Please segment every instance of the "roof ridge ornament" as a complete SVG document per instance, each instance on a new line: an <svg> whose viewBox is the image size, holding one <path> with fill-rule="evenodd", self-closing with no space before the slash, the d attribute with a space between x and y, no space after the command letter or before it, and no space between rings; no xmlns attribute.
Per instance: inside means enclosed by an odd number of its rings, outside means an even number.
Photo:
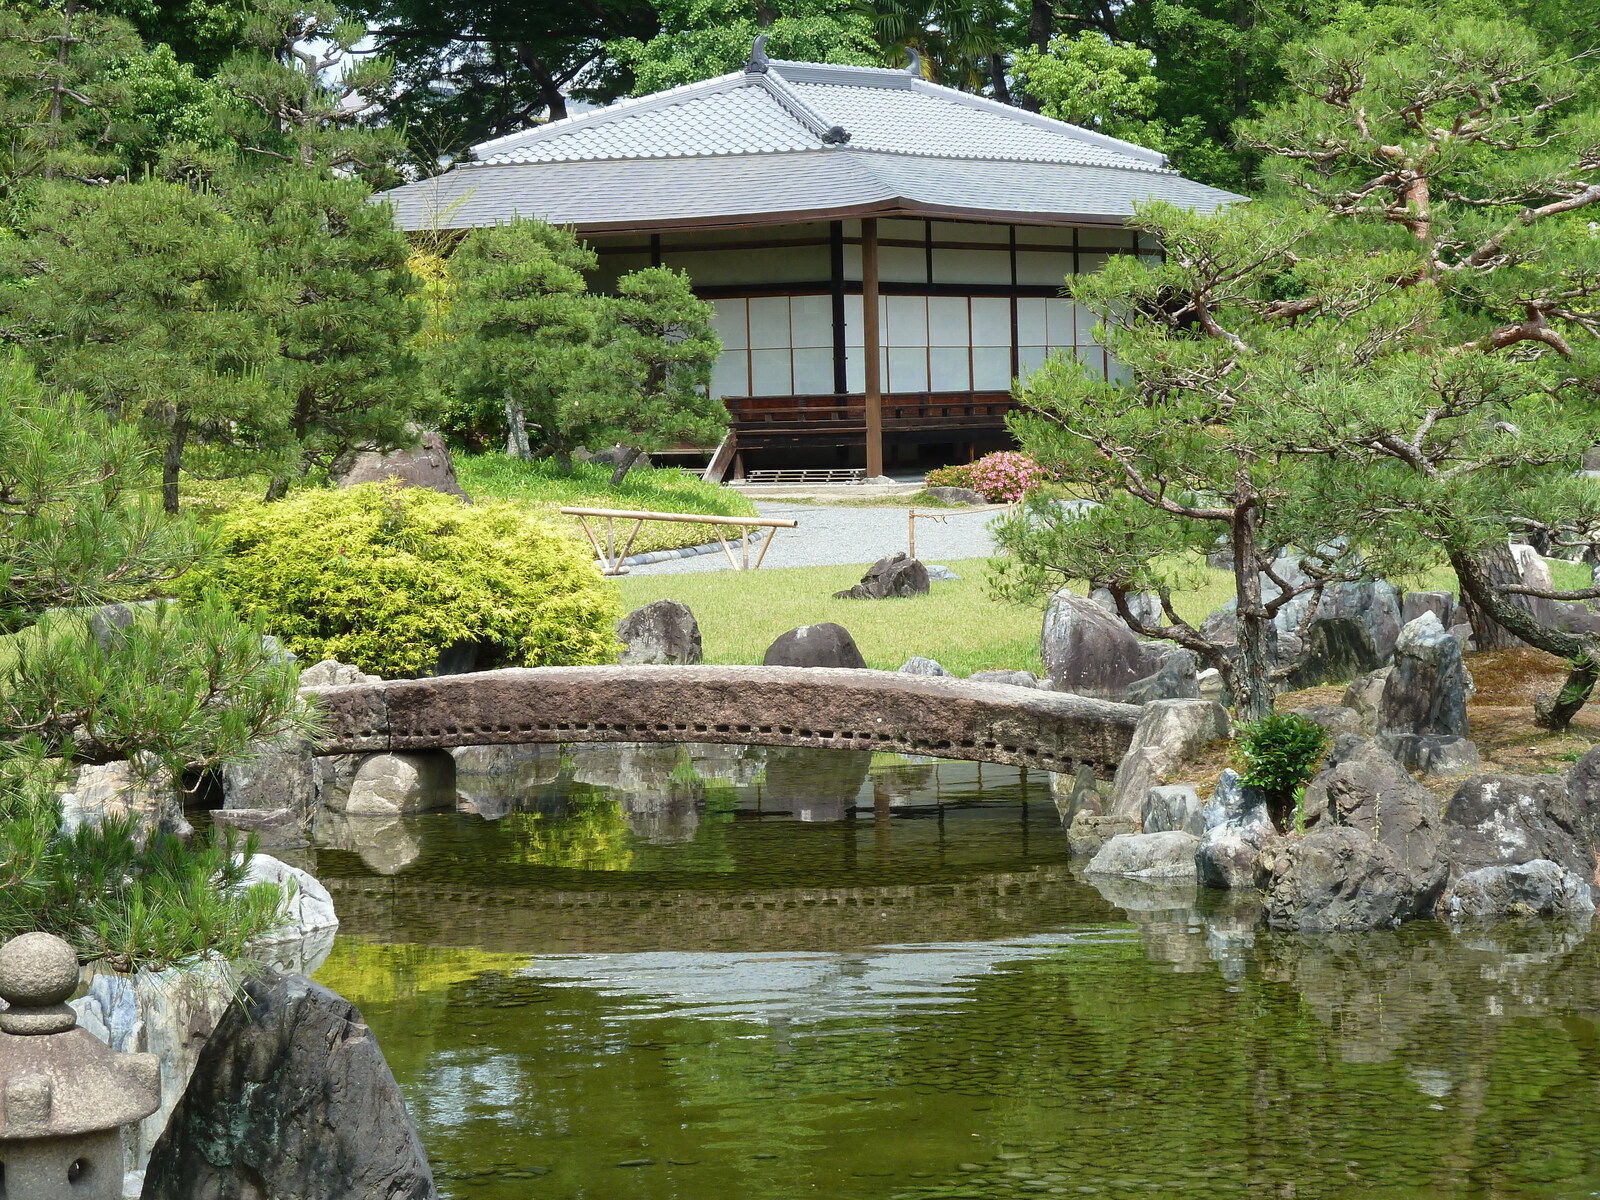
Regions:
<svg viewBox="0 0 1600 1200"><path fill-rule="evenodd" d="M920 53L915 47L906 47L909 58L909 62L906 69L906 73L917 78L923 78L922 61Z"/></svg>
<svg viewBox="0 0 1600 1200"><path fill-rule="evenodd" d="M746 67L747 81L765 89L793 119L828 146L844 145L850 141L851 134L840 125L832 122L810 105L776 69L764 50L765 34L755 38L750 62Z"/></svg>
<svg viewBox="0 0 1600 1200"><path fill-rule="evenodd" d="M754 39L750 56L744 67L744 72L748 74L763 75L767 73L769 69L770 59L765 51L766 33L760 33Z"/></svg>

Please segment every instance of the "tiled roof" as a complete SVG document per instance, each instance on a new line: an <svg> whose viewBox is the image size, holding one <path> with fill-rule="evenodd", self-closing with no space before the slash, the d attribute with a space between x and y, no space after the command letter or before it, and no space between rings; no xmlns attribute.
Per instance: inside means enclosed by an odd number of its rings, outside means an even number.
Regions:
<svg viewBox="0 0 1600 1200"><path fill-rule="evenodd" d="M1131 214L1134 200L1153 197L1208 210L1235 197L1177 176L1157 152L932 83L904 71L763 60L748 70L628 101L480 144L469 159L444 175L387 192L402 228L469 228L527 215L586 229L666 226L676 222L781 220L784 215L968 212L999 217L1119 222Z"/></svg>

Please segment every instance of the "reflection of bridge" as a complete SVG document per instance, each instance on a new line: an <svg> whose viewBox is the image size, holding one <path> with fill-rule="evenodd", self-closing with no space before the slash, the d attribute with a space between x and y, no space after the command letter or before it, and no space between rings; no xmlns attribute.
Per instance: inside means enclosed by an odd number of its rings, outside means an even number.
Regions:
<svg viewBox="0 0 1600 1200"><path fill-rule="evenodd" d="M321 876L341 916L341 932L383 941L472 947L495 952L550 954L763 947L831 951L904 942L987 940L1029 935L1054 919L1063 924L1091 924L1120 919L1095 891L1075 880L1065 863L938 883L873 886L782 888L725 892L714 889L623 888L583 891L531 887L475 888L405 878Z"/></svg>
<svg viewBox="0 0 1600 1200"><path fill-rule="evenodd" d="M401 751L488 744L575 742L703 742L875 750L1000 763L1068 773L1084 762L1105 776L1113 772L1129 743L1139 712L1137 707L1039 690L879 671L819 668L633 666L517 669L322 689L318 701L331 726L322 753Z"/></svg>

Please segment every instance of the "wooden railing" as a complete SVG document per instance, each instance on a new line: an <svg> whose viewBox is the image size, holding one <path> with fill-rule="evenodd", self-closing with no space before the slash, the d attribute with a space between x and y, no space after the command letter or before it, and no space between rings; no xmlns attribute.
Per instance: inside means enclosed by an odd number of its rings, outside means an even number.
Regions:
<svg viewBox="0 0 1600 1200"><path fill-rule="evenodd" d="M832 433L865 431L865 398L859 394L824 394L774 397L724 397L736 430L754 433L782 431ZM1007 392L929 393L886 394L882 402L884 429L975 428L998 427L1015 403Z"/></svg>

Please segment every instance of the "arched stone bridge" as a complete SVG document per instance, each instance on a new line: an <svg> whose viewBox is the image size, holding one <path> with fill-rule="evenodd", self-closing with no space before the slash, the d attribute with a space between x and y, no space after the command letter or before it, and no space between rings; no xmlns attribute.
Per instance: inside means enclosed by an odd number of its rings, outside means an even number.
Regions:
<svg viewBox="0 0 1600 1200"><path fill-rule="evenodd" d="M482 744L605 742L711 742L884 751L999 763L1067 773L1086 762L1104 777L1112 774L1128 747L1139 713L1138 707L1027 688L859 669L702 666L610 666L519 669L325 688L316 693L330 727L318 750L325 754L424 750Z"/></svg>

